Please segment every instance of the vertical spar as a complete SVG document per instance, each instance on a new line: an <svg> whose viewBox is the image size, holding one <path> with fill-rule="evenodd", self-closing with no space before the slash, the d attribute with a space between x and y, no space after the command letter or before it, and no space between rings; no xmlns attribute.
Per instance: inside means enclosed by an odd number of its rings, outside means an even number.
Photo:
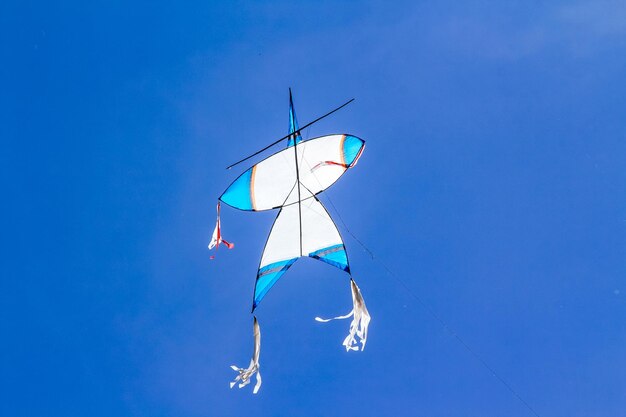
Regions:
<svg viewBox="0 0 626 417"><path fill-rule="evenodd" d="M294 154L295 160L296 174L296 178L298 194L299 225L299 236L300 252L300 256L303 256L302 249L302 221L301 198L301 186L299 176L299 168L298 161L297 146L299 142L298 137L299 135L295 133L297 130L297 123L293 104L291 88L289 88L290 110L290 134L294 134L292 138L290 138L290 143L292 139L293 141Z"/></svg>
<svg viewBox="0 0 626 417"><path fill-rule="evenodd" d="M302 249L302 218L301 195L301 188L299 176L299 170L298 161L297 148L298 144L296 143L294 146L294 151L296 170L296 175L298 194L298 199L299 221L299 228L300 240L299 238L300 246L300 256L303 256Z"/></svg>

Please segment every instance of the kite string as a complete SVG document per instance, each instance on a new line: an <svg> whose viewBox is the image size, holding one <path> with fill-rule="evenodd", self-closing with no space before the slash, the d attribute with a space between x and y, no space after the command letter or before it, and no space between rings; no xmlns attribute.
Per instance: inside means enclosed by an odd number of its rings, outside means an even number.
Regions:
<svg viewBox="0 0 626 417"><path fill-rule="evenodd" d="M400 284L410 296L414 298L428 313L432 317L441 324L445 331L451 335L494 377L505 387L536 417L540 417L531 405L502 377L473 349L460 336L455 330L448 325L446 321L437 314L427 303L411 290L409 286L386 265L383 261L376 257L372 251L349 229L330 197L329 193L326 193L326 198L340 221L343 227L348 233L362 248L369 256L373 262L377 262L384 268L386 272ZM303 161L311 168L309 163L304 157L304 151L302 157L301 163ZM314 172L311 171L314 177L321 186L321 183Z"/></svg>
<svg viewBox="0 0 626 417"><path fill-rule="evenodd" d="M468 352L504 386L536 417L540 417L531 405L502 377L473 349L464 341L457 332L448 325L446 321L441 318L427 303L411 290L409 286L398 276L381 260L359 239L355 235L348 227L333 203L327 192L326 197L334 211L344 228L348 233L362 248L369 256L373 262L377 262L384 268L388 275L394 278L405 290L413 298L427 311L429 315L441 324L445 331L452 335Z"/></svg>

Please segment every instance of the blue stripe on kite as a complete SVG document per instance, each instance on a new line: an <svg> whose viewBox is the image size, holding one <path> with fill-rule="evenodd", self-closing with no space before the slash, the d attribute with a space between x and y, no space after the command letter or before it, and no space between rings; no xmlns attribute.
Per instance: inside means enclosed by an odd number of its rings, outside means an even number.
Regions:
<svg viewBox="0 0 626 417"><path fill-rule="evenodd" d="M257 306L271 288L276 282L298 258L293 258L288 260L276 262L265 266L259 269L257 276L257 281L255 291L253 309Z"/></svg>
<svg viewBox="0 0 626 417"><path fill-rule="evenodd" d="M349 268L348 264L347 255L343 244L337 244L316 251L309 254L309 257L316 259L329 264L347 272L349 272Z"/></svg>
<svg viewBox="0 0 626 417"><path fill-rule="evenodd" d="M290 101L289 116L289 132L290 134L298 130L298 125L295 113L295 109L294 109L292 104ZM288 141L288 147L294 146L294 142L299 144L302 140L301 134L297 134L294 141L293 137L290 137Z"/></svg>
<svg viewBox="0 0 626 417"><path fill-rule="evenodd" d="M292 137L290 137L288 141L288 143L287 147L291 147L294 146L294 141ZM300 143L302 140L301 136L299 135L297 135L296 138L295 143Z"/></svg>
<svg viewBox="0 0 626 417"><path fill-rule="evenodd" d="M253 210L251 198L251 182L252 168L250 168L234 181L228 189L224 192L220 198L221 201L235 208L246 210Z"/></svg>
<svg viewBox="0 0 626 417"><path fill-rule="evenodd" d="M343 154L344 160L346 165L351 166L364 144L364 141L356 137L350 135L346 135L343 144Z"/></svg>

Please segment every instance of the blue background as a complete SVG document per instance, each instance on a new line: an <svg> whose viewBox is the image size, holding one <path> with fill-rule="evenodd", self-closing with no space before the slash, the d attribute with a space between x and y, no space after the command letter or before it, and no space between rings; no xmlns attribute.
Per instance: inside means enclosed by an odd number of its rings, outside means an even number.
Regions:
<svg viewBox="0 0 626 417"><path fill-rule="evenodd" d="M0 114L2 210L2 266L0 367L3 416L529 416L534 415L428 311L440 317L541 416L626 416L626 167L626 4L622 1L581 0L573 2L494 1L442 2L242 2L11 1L0 4ZM376 256L375 262L342 227L355 278L373 317L366 351L346 353L341 347L349 322L315 323L312 317L344 314L351 308L347 275L315 260L299 260L262 302L258 312L263 338L261 361L264 383L259 394L227 387L234 374L229 364L247 365L252 347L250 304L258 260L275 213L246 213L223 208L223 235L237 244L232 252L221 248L213 262L206 248L215 222L215 199L246 166L226 172L225 166L285 134L288 128L288 87L292 87L300 125L354 96L355 103L303 133L304 138L343 131L364 138L368 144L358 166L325 193L324 202ZM399 279L427 306L412 298Z"/></svg>

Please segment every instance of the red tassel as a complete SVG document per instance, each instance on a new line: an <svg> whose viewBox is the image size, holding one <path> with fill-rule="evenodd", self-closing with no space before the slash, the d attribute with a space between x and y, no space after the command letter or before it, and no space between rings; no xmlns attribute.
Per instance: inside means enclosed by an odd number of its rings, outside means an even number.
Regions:
<svg viewBox="0 0 626 417"><path fill-rule="evenodd" d="M213 233L212 239L208 246L209 250L214 248L217 250L222 242L229 249L234 248L234 243L231 243L224 240L221 235L220 212L220 203L218 199L217 208L217 217L216 226ZM214 259L215 257L213 254L209 259Z"/></svg>

